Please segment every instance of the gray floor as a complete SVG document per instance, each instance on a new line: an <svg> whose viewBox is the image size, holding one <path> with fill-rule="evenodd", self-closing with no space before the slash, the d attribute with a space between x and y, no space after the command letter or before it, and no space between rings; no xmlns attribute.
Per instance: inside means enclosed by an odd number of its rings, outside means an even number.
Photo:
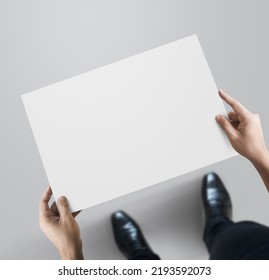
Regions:
<svg viewBox="0 0 269 280"><path fill-rule="evenodd" d="M268 33L269 19L267 13L269 6L267 1L249 1L241 0L209 1L135 0L107 1L61 0L57 1L25 0L0 0L0 73L1 77L0 88L0 175L1 183L0 194L1 200L0 259L59 259L56 251L40 230L38 224L38 201L48 183L38 152L20 97L24 93L166 43L192 34L197 33L218 86L228 91L251 110L259 113L263 122L265 137L268 143L269 131L268 88L269 42ZM200 186L202 175L210 170L214 170L220 174L227 186L233 199L235 220L250 219L269 225L269 198L260 178L250 163L241 157L236 157L186 175L180 178L126 196L83 211L78 218L82 231L85 257L89 259L122 259L113 241L109 217L114 210L123 209L130 213L141 225L147 238L154 249L163 259L207 259L208 255L201 238L203 229L203 222L200 199Z"/></svg>

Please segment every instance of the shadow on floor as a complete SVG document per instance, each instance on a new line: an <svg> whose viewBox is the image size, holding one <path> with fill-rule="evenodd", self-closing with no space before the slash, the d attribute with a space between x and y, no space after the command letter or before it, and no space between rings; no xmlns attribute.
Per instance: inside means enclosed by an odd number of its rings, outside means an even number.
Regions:
<svg viewBox="0 0 269 280"><path fill-rule="evenodd" d="M114 242L110 220L110 215L115 211L120 209L125 211L133 217L140 225L149 243L155 252L160 255L162 259L207 259L207 251L202 241L203 223L202 207L200 199L201 175L194 176L193 174L173 179L125 196L85 210L81 216L83 241L84 241L84 253L86 258L91 259L123 259Z"/></svg>

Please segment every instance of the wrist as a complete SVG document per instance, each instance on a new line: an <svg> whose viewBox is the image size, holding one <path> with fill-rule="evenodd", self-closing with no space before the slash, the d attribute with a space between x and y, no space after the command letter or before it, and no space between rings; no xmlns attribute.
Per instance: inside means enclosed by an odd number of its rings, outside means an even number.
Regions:
<svg viewBox="0 0 269 280"><path fill-rule="evenodd" d="M82 250L81 251L71 252L60 253L62 261L63 260L84 260L84 258Z"/></svg>
<svg viewBox="0 0 269 280"><path fill-rule="evenodd" d="M269 163L269 150L268 152L267 148L265 148L260 152L257 153L251 158L248 159L252 162L253 165L257 167L257 166L261 166L268 165Z"/></svg>
<svg viewBox="0 0 269 280"><path fill-rule="evenodd" d="M83 260L84 258L82 250L82 248L80 245L79 247L72 249L69 248L68 250L63 250L59 251L60 255L62 260Z"/></svg>

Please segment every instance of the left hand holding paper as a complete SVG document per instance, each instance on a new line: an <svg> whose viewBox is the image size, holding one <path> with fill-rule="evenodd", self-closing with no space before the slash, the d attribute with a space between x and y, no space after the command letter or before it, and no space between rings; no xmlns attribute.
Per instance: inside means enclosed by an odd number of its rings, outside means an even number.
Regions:
<svg viewBox="0 0 269 280"><path fill-rule="evenodd" d="M58 201L58 209L55 201L50 208L48 204L50 200L52 195L52 191L49 186L43 195L39 207L39 213L40 215L39 220L40 226L42 230L48 238L55 246L59 252L62 259L83 259L82 247L82 243L80 235L80 229L78 224L75 218L79 213L80 211L71 214L71 212L68 201L65 196L61 196Z"/></svg>

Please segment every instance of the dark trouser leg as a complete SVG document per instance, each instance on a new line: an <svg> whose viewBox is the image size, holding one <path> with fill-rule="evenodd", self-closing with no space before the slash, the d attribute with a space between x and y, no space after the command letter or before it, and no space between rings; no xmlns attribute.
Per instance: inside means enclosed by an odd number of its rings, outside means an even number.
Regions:
<svg viewBox="0 0 269 280"><path fill-rule="evenodd" d="M263 225L249 221L235 223L226 218L220 217L216 217L209 220L206 224L203 238L210 255L210 259L269 259L269 228Z"/></svg>
<svg viewBox="0 0 269 280"><path fill-rule="evenodd" d="M132 260L160 260L160 257L156 254L155 253L143 250L140 251L134 255L127 259Z"/></svg>

